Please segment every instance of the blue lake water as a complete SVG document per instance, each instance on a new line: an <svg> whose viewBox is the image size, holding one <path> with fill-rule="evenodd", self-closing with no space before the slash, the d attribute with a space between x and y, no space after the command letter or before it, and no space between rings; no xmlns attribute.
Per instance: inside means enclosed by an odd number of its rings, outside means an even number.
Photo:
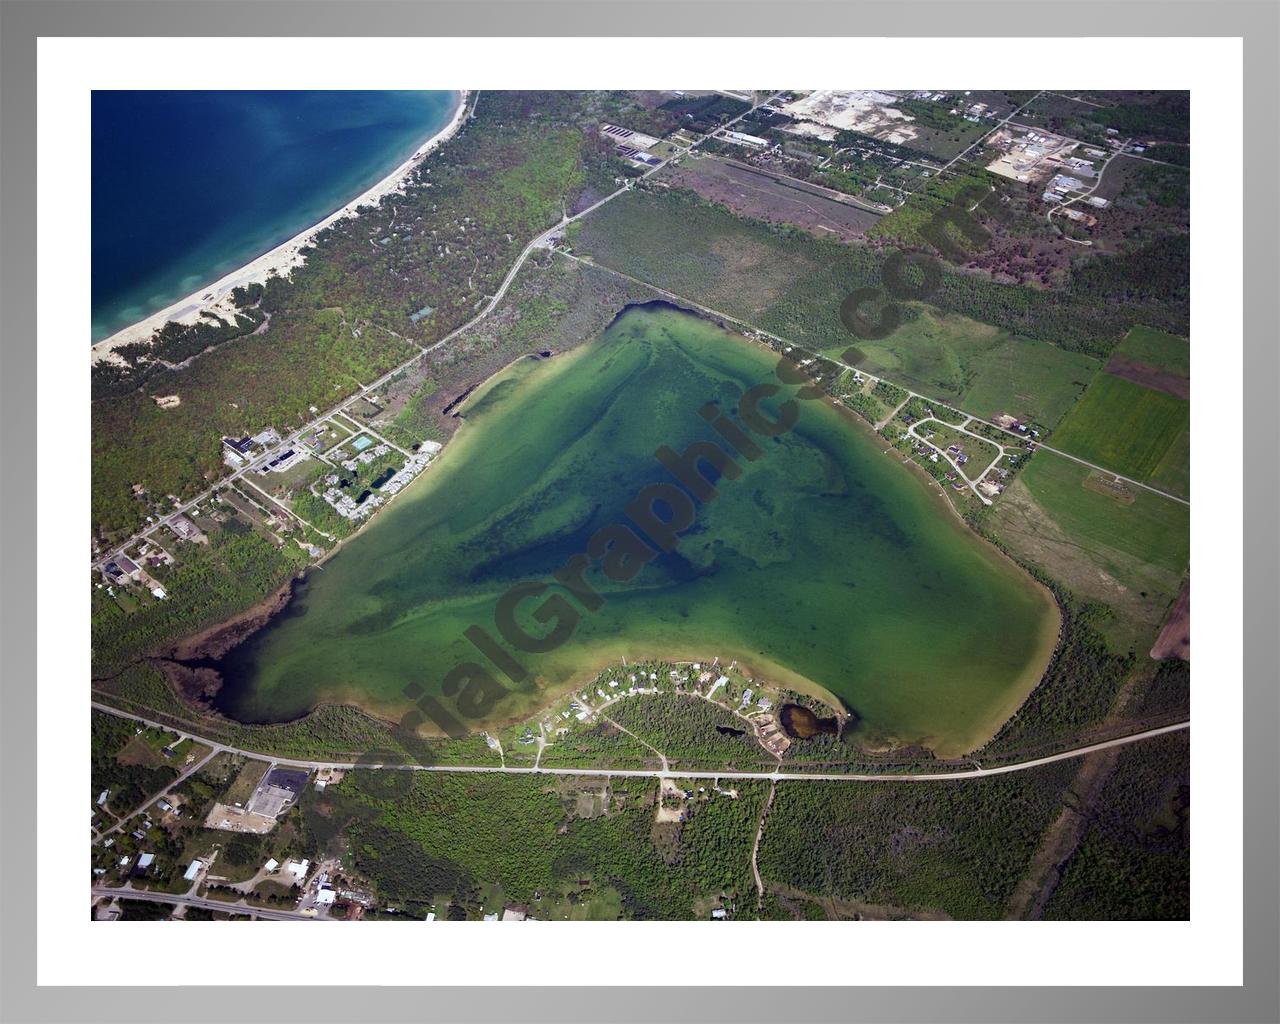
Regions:
<svg viewBox="0 0 1280 1024"><path fill-rule="evenodd" d="M246 263L332 213L381 179L450 121L458 95L449 91L94 91L92 102L92 339L96 341L167 306Z"/></svg>

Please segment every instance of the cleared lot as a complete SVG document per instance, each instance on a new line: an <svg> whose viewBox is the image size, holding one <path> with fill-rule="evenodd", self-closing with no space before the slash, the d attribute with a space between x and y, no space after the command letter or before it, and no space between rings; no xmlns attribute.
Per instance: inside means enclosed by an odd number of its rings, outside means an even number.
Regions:
<svg viewBox="0 0 1280 1024"><path fill-rule="evenodd" d="M996 506L991 526L998 539L1017 557L1042 568L1078 596L1108 604L1120 614L1099 624L1116 649L1147 651L1178 592L1189 558L1189 508L1152 492L1115 483L1074 462L1046 451L1035 455Z"/></svg>
<svg viewBox="0 0 1280 1024"><path fill-rule="evenodd" d="M793 179L789 179L731 161L713 157L685 161L669 173L672 184L691 189L711 201L724 204L740 215L779 224L794 225L818 236L845 241L861 238L869 228L880 220L881 215L833 197L827 190Z"/></svg>
<svg viewBox="0 0 1280 1024"><path fill-rule="evenodd" d="M852 350L856 367L986 417L1004 413L1052 427L1075 403L1100 366L1098 360L1084 354L1066 351L1048 343L1025 338L963 316L943 313L921 304L913 304L912 317L886 338L849 344L844 340L826 353L835 357Z"/></svg>

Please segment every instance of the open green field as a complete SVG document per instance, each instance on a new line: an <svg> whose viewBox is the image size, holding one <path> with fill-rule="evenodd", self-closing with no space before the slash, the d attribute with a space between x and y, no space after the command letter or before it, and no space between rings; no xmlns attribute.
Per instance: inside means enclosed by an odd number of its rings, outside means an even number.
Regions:
<svg viewBox="0 0 1280 1024"><path fill-rule="evenodd" d="M882 269L892 250L816 239L801 231L737 217L727 209L675 188L659 194L634 189L570 226L567 239L578 254L757 325L810 349L821 351L853 340L839 318L840 303L855 289L882 285ZM1100 259L1089 273L1073 274L1068 288L1048 289L1001 283L983 275L943 269L939 285L928 301L937 308L1068 350L1106 358L1134 323L1162 324L1182 314L1148 264L1135 258ZM1149 278L1151 286L1118 290L1110 283L1116 274ZM1166 260L1176 268L1179 254L1174 252Z"/></svg>
<svg viewBox="0 0 1280 1024"><path fill-rule="evenodd" d="M571 227L568 238L575 252L614 269L726 313L812 351L839 355L857 342L862 352L854 361L869 372L984 416L1007 412L1052 428L1070 409L1131 325L1159 319L1152 303L1123 298L1105 285L1109 274L1129 272L1106 263L1104 273L1076 275L1064 289L1038 289L1000 283L977 274L944 270L930 301L905 310L913 315L887 338L858 341L840 321L841 302L856 289L882 286L882 267L889 250L824 241L800 232L738 217L723 208L674 189L659 195L637 192L620 197Z"/></svg>
<svg viewBox="0 0 1280 1024"><path fill-rule="evenodd" d="M734 658L775 682L836 695L859 715L858 735L868 743L917 742L946 753L962 753L986 741L1038 681L1056 637L1058 617L1050 595L968 531L921 481L890 462L849 417L826 402L811 402L791 432L764 443L764 454L724 481L669 553L638 566L633 580L606 579L593 553L585 578L606 600L590 614L565 599L532 595L519 604L519 627L538 638L559 622L569 633L559 647L518 656L530 674L519 686L495 683L495 700L445 701L471 728L517 718L619 658ZM223 661L227 682L218 698L221 710L245 722L293 718L324 701L347 701L396 719L410 706L403 689L410 680L439 696L449 670L478 656L463 632L475 624L495 635L496 602L513 585L547 580L602 529L630 521L625 509L642 487L672 479L653 454L664 443L677 450L714 435L697 410L710 400L731 409L746 388L773 379L773 355L701 319L666 306L630 309L598 341L551 360L521 360L477 392L465 408L466 424L427 473L307 582L291 609ZM550 599L539 622L531 614Z"/></svg>
<svg viewBox="0 0 1280 1024"><path fill-rule="evenodd" d="M1190 466L1191 439L1189 429L1181 433L1168 448L1150 477L1148 482L1170 493L1182 496L1189 496L1191 479Z"/></svg>
<svg viewBox="0 0 1280 1024"><path fill-rule="evenodd" d="M1150 481L1170 450L1189 429L1190 411L1188 401L1104 372L1096 378L1081 401L1072 409L1053 437L1054 446L1105 468L1141 481ZM1175 470L1166 468L1166 476Z"/></svg>
<svg viewBox="0 0 1280 1024"><path fill-rule="evenodd" d="M122 814L132 810L148 796L172 781L178 773L173 764L159 756L149 756L153 752L144 735L135 735L135 724L94 710L91 720L91 797L95 803L102 792L109 793L105 805L112 812ZM147 756L136 756L144 751Z"/></svg>
<svg viewBox="0 0 1280 1024"><path fill-rule="evenodd" d="M1189 510L1186 506L1143 489L1122 486L1108 494L1107 480L1084 466L1046 451L1035 455L995 507L991 522L994 533L1015 555L1037 565L1078 595L1109 605L1118 615L1103 631L1117 648L1146 650L1176 593L1190 558Z"/></svg>
<svg viewBox="0 0 1280 1024"><path fill-rule="evenodd" d="M1081 395L1101 364L1095 358L1017 335L958 314L948 314L917 303L912 305L915 316L885 338L869 341L848 340L858 358L851 364L875 376L882 376L932 398L944 400L985 418L1004 413L1052 428ZM823 352L837 359L851 346L844 342Z"/></svg>
<svg viewBox="0 0 1280 1024"><path fill-rule="evenodd" d="M1179 374L1185 377L1190 375L1190 352L1188 340L1168 333L1144 326L1136 326L1129 331L1113 354L1150 366L1158 370Z"/></svg>

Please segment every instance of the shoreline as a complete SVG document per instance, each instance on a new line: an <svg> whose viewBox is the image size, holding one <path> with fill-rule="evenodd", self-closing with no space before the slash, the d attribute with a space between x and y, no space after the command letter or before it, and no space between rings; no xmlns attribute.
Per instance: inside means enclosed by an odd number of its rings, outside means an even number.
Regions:
<svg viewBox="0 0 1280 1024"><path fill-rule="evenodd" d="M274 274L286 277L306 260L299 251L308 246L319 233L341 218L352 215L361 206L376 205L386 196L399 191L410 173L427 155L455 136L467 119L470 90L459 90L457 105L448 123L423 143L405 160L375 184L321 220L245 264L185 297L91 345L91 365L105 359L120 359L113 354L116 348L141 342L148 343L156 331L170 321L192 325L206 310L232 320L235 310L229 296L236 287L263 282Z"/></svg>
<svg viewBox="0 0 1280 1024"><path fill-rule="evenodd" d="M1044 678L1061 640L1062 614L1053 594L998 547L971 529L933 478L910 461L903 461L909 475L927 493L941 498L947 509L939 512L950 528L982 548L990 558L1005 567L1043 603L1045 612L1035 649L1002 698L994 702L988 714L965 731L939 736L865 735L860 745L869 751L920 746L942 759L955 759L979 749L994 738ZM620 660L704 661L706 653L676 644L598 643L583 665L559 680L542 679L536 693L509 692L490 716L471 723L473 734L503 728L539 713L567 693L587 683ZM824 685L757 653L736 650L731 643L715 642L722 660L735 660L744 673L819 700L836 714L861 717L856 706ZM373 720L392 724L406 708L399 700L382 701L346 686L323 692L314 706L274 724L299 723L325 705L350 706ZM743 335L703 312L662 299L626 303L611 323L632 309L657 305L689 314L771 355L774 351L762 340ZM431 467L437 470L435 477L423 473L399 494L414 492L424 480L437 480L442 464L447 471L468 448L472 437L466 417ZM466 412L494 383L533 355L525 352L470 386L458 399L457 415ZM848 409L838 405L830 411L881 450L892 451L868 423ZM563 372L599 338L556 354L557 370ZM325 555L321 564L353 539L365 533L368 523ZM266 627L288 602L284 603L257 623L253 632ZM422 735L437 735L437 729L427 728ZM443 457L452 450L448 463Z"/></svg>

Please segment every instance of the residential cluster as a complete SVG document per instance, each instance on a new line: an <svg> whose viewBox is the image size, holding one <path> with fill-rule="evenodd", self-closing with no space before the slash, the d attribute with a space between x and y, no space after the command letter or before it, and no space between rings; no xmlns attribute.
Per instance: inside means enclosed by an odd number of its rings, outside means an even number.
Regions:
<svg viewBox="0 0 1280 1024"><path fill-rule="evenodd" d="M136 584L144 588L159 600L164 600L168 596L163 586L140 565L122 552L115 558L106 562L102 568L102 574L109 592L114 596L114 587ZM171 563L173 558L166 553L160 554L152 552L146 559L152 561L152 566ZM149 549L151 545L144 545L144 550Z"/></svg>
<svg viewBox="0 0 1280 1024"><path fill-rule="evenodd" d="M398 470L383 484L381 489L389 495L395 495L417 476L430 462L442 446L437 443L428 441L424 443L418 452L410 456L404 465Z"/></svg>

